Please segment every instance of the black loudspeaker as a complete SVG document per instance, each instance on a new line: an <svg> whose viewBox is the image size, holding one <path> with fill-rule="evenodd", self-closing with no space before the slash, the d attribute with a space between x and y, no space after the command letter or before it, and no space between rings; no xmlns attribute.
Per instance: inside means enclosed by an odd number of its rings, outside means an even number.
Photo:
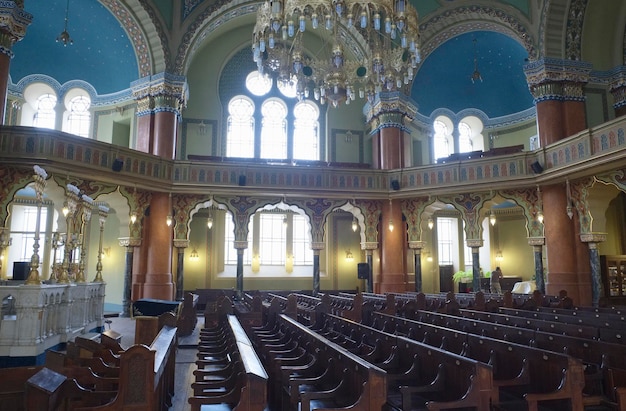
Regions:
<svg viewBox="0 0 626 411"><path fill-rule="evenodd" d="M357 269L358 279L368 279L369 277L369 267L368 263L358 263L357 265Z"/></svg>
<svg viewBox="0 0 626 411"><path fill-rule="evenodd" d="M392 189L397 191L398 190L400 189L400 182L397 180L391 180L391 185Z"/></svg>
<svg viewBox="0 0 626 411"><path fill-rule="evenodd" d="M245 186L246 184L246 176L244 175L240 175L238 181L238 185L241 186Z"/></svg>
<svg viewBox="0 0 626 411"><path fill-rule="evenodd" d="M27 262L14 262L13 273L13 280L19 280L23 281L26 280L29 274L30 270L30 262L25 261Z"/></svg>
<svg viewBox="0 0 626 411"><path fill-rule="evenodd" d="M117 158L113 160L112 169L112 170L116 172L120 172L122 170L123 166L124 163L122 159L119 159Z"/></svg>
<svg viewBox="0 0 626 411"><path fill-rule="evenodd" d="M539 162L538 161L534 161L530 166L533 172L537 174L539 174L543 172L543 168Z"/></svg>

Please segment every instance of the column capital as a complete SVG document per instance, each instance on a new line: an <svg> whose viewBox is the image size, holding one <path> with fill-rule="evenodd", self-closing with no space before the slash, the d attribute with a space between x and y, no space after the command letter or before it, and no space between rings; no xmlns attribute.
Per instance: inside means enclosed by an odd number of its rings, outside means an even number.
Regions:
<svg viewBox="0 0 626 411"><path fill-rule="evenodd" d="M312 242L311 245L311 249L315 251L316 250L323 250L325 247L325 243L323 242Z"/></svg>
<svg viewBox="0 0 626 411"><path fill-rule="evenodd" d="M32 23L33 15L25 11L23 1L0 1L0 54L4 54L13 57L12 48L13 44L20 40L25 36L27 27Z"/></svg>
<svg viewBox="0 0 626 411"><path fill-rule="evenodd" d="M549 58L544 58L525 65L524 69L528 85L536 103L548 100L573 101L584 101L583 85L589 81L592 64L586 62Z"/></svg>
<svg viewBox="0 0 626 411"><path fill-rule="evenodd" d="M543 246L545 243L545 237L528 237L528 244L532 246Z"/></svg>
<svg viewBox="0 0 626 411"><path fill-rule="evenodd" d="M626 66L619 66L612 72L610 80L609 89L612 94L614 98L614 102L613 106L615 110L616 109L626 106Z"/></svg>
<svg viewBox="0 0 626 411"><path fill-rule="evenodd" d="M361 245L361 249L364 250L374 250L378 249L378 242L362 242Z"/></svg>
<svg viewBox="0 0 626 411"><path fill-rule="evenodd" d="M118 238L119 245L122 247L137 247L141 246L141 238L135 237L120 237L122 238Z"/></svg>
<svg viewBox="0 0 626 411"><path fill-rule="evenodd" d="M189 240L185 239L174 239L174 247L182 249L189 247Z"/></svg>
<svg viewBox="0 0 626 411"><path fill-rule="evenodd" d="M248 241L234 241L234 248L238 250L244 250L248 248Z"/></svg>
<svg viewBox="0 0 626 411"><path fill-rule="evenodd" d="M420 251L426 246L426 242L424 241L410 241L409 240L408 245L410 249L414 249Z"/></svg>
<svg viewBox="0 0 626 411"><path fill-rule="evenodd" d="M484 243L484 240L482 239L467 239L466 242L468 247L473 248L478 248L483 247Z"/></svg>
<svg viewBox="0 0 626 411"><path fill-rule="evenodd" d="M176 75L164 72L158 74L144 77L131 83L131 89L134 97L138 102L138 116L162 111L172 112L179 116L188 99L188 86L185 76Z"/></svg>
<svg viewBox="0 0 626 411"><path fill-rule="evenodd" d="M380 92L372 104L366 104L363 111L367 120L370 124L371 132L374 132L381 128L394 127L400 128L405 131L409 131L406 124L414 120L418 110L417 104L408 97L399 92Z"/></svg>
<svg viewBox="0 0 626 411"><path fill-rule="evenodd" d="M595 232L596 233L593 232L589 233L581 233L580 236L581 242L588 243L589 243L590 248L592 244L596 244L601 242L605 242L607 238L607 233Z"/></svg>

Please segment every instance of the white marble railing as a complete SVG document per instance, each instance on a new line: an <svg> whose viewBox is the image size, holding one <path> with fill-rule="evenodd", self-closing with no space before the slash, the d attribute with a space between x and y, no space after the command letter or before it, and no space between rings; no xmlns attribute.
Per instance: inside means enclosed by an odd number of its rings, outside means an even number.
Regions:
<svg viewBox="0 0 626 411"><path fill-rule="evenodd" d="M56 284L0 286L0 301L2 301L2 310L0 316L0 356L18 357L23 356L27 357L40 355L47 349L68 341L76 336L103 327L103 311L105 291L105 283L78 283L76 284Z"/></svg>

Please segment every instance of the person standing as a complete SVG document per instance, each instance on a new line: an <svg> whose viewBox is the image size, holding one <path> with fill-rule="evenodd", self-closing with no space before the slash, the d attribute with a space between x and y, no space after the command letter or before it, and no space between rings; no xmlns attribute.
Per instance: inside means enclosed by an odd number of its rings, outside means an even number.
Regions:
<svg viewBox="0 0 626 411"><path fill-rule="evenodd" d="M501 267L496 267L496 269L491 273L491 277L490 284L491 293L500 294L502 294L501 283L502 277L503 279L503 274L500 268Z"/></svg>

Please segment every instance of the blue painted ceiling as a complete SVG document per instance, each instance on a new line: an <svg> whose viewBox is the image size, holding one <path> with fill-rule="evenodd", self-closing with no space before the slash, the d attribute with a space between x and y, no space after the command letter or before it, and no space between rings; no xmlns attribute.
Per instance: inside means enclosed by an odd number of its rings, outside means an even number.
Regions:
<svg viewBox="0 0 626 411"><path fill-rule="evenodd" d="M429 117L433 111L440 108L446 108L455 113L468 108L480 109L491 118L513 114L533 107L533 100L528 88L523 69L527 55L526 50L518 43L509 37L495 32L478 31L460 35L449 40L440 46L429 55L418 72L412 87L411 96L419 105L419 113ZM484 80L472 83L471 76L474 71L474 39L476 39L477 68Z"/></svg>
<svg viewBox="0 0 626 411"><path fill-rule="evenodd" d="M139 75L136 57L128 35L111 12L96 0L69 0L68 31L75 44L65 47L56 41L57 36L63 31L67 0L26 1L25 10L34 16L23 40L14 45L13 49L15 56L11 62L10 68L11 80L16 83L27 75L45 74L55 79L62 84L71 80L83 80L91 84L100 95L121 91L129 88L131 82L137 79Z"/></svg>

